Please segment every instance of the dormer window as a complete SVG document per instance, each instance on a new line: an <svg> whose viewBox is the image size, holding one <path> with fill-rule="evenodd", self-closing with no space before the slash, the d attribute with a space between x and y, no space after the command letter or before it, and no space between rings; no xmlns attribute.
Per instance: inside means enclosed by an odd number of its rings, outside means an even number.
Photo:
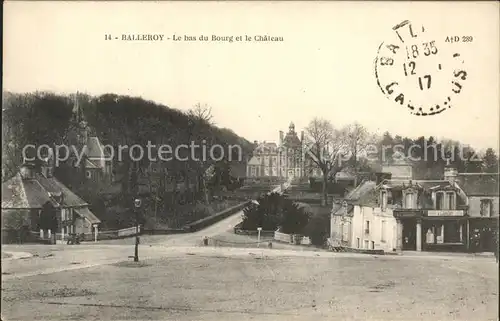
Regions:
<svg viewBox="0 0 500 321"><path fill-rule="evenodd" d="M448 208L446 209L453 210L456 208L455 201L456 203L455 197L455 193L453 192L447 192L446 194L447 198L447 202Z"/></svg>
<svg viewBox="0 0 500 321"><path fill-rule="evenodd" d="M437 192L436 191L435 209L440 210L454 210L456 207L456 196L455 192L451 191L447 192L441 191Z"/></svg>
<svg viewBox="0 0 500 321"><path fill-rule="evenodd" d="M437 210L441 210L444 209L444 193L440 192L437 192L436 195L436 200L435 207Z"/></svg>
<svg viewBox="0 0 500 321"><path fill-rule="evenodd" d="M412 192L407 192L405 195L405 201L404 208L410 209L414 208L414 193Z"/></svg>

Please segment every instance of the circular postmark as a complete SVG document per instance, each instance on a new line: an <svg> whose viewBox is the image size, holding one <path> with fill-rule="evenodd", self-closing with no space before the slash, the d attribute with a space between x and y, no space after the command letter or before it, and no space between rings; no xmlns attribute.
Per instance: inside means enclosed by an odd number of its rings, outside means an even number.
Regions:
<svg viewBox="0 0 500 321"><path fill-rule="evenodd" d="M410 21L406 20L393 27L390 38L379 45L375 62L375 75L379 88L386 97L401 106L407 108L412 115L423 116L436 115L452 107L452 103L456 96L461 93L464 82L467 78L467 72L463 69L464 61L458 52L450 51L449 47L444 46L444 42L440 42L427 33L425 27L413 25Z"/></svg>

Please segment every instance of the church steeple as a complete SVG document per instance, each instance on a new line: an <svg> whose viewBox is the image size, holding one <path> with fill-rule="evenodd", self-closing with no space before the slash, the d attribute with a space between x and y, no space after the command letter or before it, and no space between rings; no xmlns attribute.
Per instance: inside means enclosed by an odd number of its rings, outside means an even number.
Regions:
<svg viewBox="0 0 500 321"><path fill-rule="evenodd" d="M80 107L79 102L79 92L77 91L73 98L73 111L72 109L73 117L74 121L78 124L82 121L82 116Z"/></svg>
<svg viewBox="0 0 500 321"><path fill-rule="evenodd" d="M293 122L291 122L289 126L289 130L292 134L294 132L295 128L295 126Z"/></svg>
<svg viewBox="0 0 500 321"><path fill-rule="evenodd" d="M74 104L73 109L73 120L77 128L77 136L78 144L85 145L87 144L88 136L88 126L82 111L80 107L79 98L79 93L78 90L74 96L73 103Z"/></svg>

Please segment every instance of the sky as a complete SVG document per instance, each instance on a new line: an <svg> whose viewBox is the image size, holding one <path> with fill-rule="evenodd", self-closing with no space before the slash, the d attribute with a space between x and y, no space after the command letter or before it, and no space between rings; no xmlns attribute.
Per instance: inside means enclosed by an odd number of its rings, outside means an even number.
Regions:
<svg viewBox="0 0 500 321"><path fill-rule="evenodd" d="M3 90L26 92L40 90L64 93L84 92L95 95L110 93L137 96L186 111L197 103L211 105L216 125L230 129L249 140L278 141L278 130L287 131L291 121L299 132L315 117L329 119L336 128L357 121L373 132L381 133L385 131L408 137L429 136L454 139L481 149L492 147L499 150L499 3L447 2L270 2L199 3L195 2L39 2L5 1L4 5ZM463 62L460 67L468 73L460 93L453 96L453 107L437 115L422 117L411 115L408 109L385 96L377 84L374 63L380 43L392 43L398 40L392 26L409 19L414 26L425 26L425 41L434 40L439 52L432 61L443 65L447 71L440 74L432 69L433 80L432 95L421 95L414 76L412 85L403 90L417 101L423 97L430 101L443 102L450 92L454 62L451 52L459 52ZM250 36L254 41L172 41L173 36L225 36ZM163 34L164 41L121 41L122 34ZM403 60L396 60L393 72L384 74L386 84L394 77L401 77ZM256 42L255 35L283 37L283 42ZM445 43L447 36L472 37L472 42ZM107 33L119 39L104 40Z"/></svg>

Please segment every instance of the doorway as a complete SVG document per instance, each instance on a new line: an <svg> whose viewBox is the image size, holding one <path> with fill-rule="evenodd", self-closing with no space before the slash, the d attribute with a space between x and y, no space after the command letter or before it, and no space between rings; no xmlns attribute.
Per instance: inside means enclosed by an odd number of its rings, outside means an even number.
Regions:
<svg viewBox="0 0 500 321"><path fill-rule="evenodd" d="M416 221L411 219L403 221L403 245L402 249L405 250L416 250Z"/></svg>

